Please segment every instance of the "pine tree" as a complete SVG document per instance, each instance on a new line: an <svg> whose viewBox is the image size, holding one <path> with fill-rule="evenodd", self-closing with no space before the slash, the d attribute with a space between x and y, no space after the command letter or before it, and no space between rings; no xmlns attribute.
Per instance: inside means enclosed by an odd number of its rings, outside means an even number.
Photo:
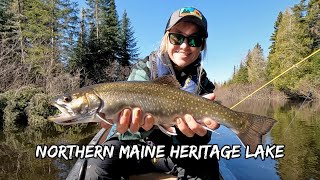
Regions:
<svg viewBox="0 0 320 180"><path fill-rule="evenodd" d="M276 40L277 35L280 23L281 23L282 16L283 16L282 12L279 12L277 19L274 26L274 31L272 35L271 36L270 40L272 44L271 45L269 48L270 49L269 53L268 58L269 60L271 56L272 57L276 50L275 49L277 41ZM274 61L268 61L266 69L267 75L267 79L272 79L272 74L273 68L277 66L277 64L272 64L274 63L278 63Z"/></svg>
<svg viewBox="0 0 320 180"><path fill-rule="evenodd" d="M136 42L134 37L134 33L130 23L130 19L128 18L127 13L125 10L122 17L121 26L121 36L120 41L121 39L120 45L120 49L119 53L120 59L120 64L124 66L128 66L130 63L130 59L131 61L137 58L139 54L137 52L138 50L136 46Z"/></svg>
<svg viewBox="0 0 320 180"><path fill-rule="evenodd" d="M87 47L87 52L85 56L85 62L83 62L84 68L88 78L95 83L106 82L113 78L114 74L107 73L106 71L112 67L118 69L119 67L118 65L112 66L116 60L117 63L119 56L119 23L117 14L116 7L114 0L89 0L87 1L89 8L87 11L88 15L88 20L90 24L88 40Z"/></svg>
<svg viewBox="0 0 320 180"><path fill-rule="evenodd" d="M12 15L8 14L9 7L8 6L12 3L8 0L0 0L0 32L2 32L6 31L7 26L6 28L6 26L8 21L8 19L12 18L10 16Z"/></svg>
<svg viewBox="0 0 320 180"><path fill-rule="evenodd" d="M20 61L25 59L25 53L24 40L22 32L23 20L24 19L23 14L23 1L21 0L2 0L1 2L2 8L0 8L2 13L2 18L0 21L2 21L1 26L0 24L1 41L4 42L8 42L10 47L10 51L13 50L14 55L10 53L8 53L8 47L4 47L0 50L3 50L7 55L10 54L9 56L15 56L10 58L14 61ZM1 52L0 56L4 58L4 57ZM2 45L4 45L3 42Z"/></svg>
<svg viewBox="0 0 320 180"><path fill-rule="evenodd" d="M277 33L279 28L279 25L281 21L282 17L282 13L281 11L278 15L277 19L274 26L274 31L272 35L271 36L270 40L272 44L271 45L269 48L270 50L269 54L273 54L275 50L275 46Z"/></svg>
<svg viewBox="0 0 320 180"><path fill-rule="evenodd" d="M29 83L34 83L46 87L46 91L50 89L49 85L52 78L56 75L60 74L62 65L59 61L63 60L62 55L65 47L71 43L69 34L73 34L69 31L64 31L71 28L67 26L72 18L68 17L68 12L73 12L75 9L65 9L65 4L68 0L61 1L47 0L49 1L41 0L33 0L35 1L27 0L12 0L10 7L10 13L14 15L10 20L10 26L17 42L19 43L19 48L17 48L20 54L16 54L22 67L27 66L28 72L23 71L24 75L23 77L28 79ZM67 33L69 38L63 38Z"/></svg>
<svg viewBox="0 0 320 180"><path fill-rule="evenodd" d="M309 30L311 35L313 39L312 49L315 50L319 49L320 47L320 8L320 0L310 0L309 4L308 2L307 11L306 20L309 26Z"/></svg>
<svg viewBox="0 0 320 180"><path fill-rule="evenodd" d="M284 12L282 18L280 22L278 31L276 37L275 52L269 56L269 71L272 78L289 68L294 64L301 60L301 59L311 52L309 48L312 42L310 38L308 38L307 28L301 19L302 18L301 14L301 8L295 7L293 11L289 9ZM274 83L276 87L287 92L293 93L295 90L295 85L304 74L304 72L300 70L295 69L285 75L281 78L277 79Z"/></svg>
<svg viewBox="0 0 320 180"><path fill-rule="evenodd" d="M248 70L246 62L249 57L247 56L245 60L240 63L240 66L238 70L235 70L235 72L232 78L228 84L243 84L248 83ZM250 52L250 50L248 53L249 56Z"/></svg>
<svg viewBox="0 0 320 180"><path fill-rule="evenodd" d="M249 83L248 82L248 71L247 66L243 63L241 63L238 71L236 74L236 76L235 76L233 81L236 83L241 84Z"/></svg>
<svg viewBox="0 0 320 180"><path fill-rule="evenodd" d="M77 42L73 52L72 57L68 63L68 67L70 72L75 71L83 68L83 65L82 65L85 52L85 49L87 45L86 41L87 41L86 21L85 18L86 14L86 10L82 8L80 16L81 17L80 22L80 30Z"/></svg>
<svg viewBox="0 0 320 180"><path fill-rule="evenodd" d="M21 24L22 18L22 5L23 5L21 0L0 0L0 62L0 91L5 91L11 88L23 85L27 82L26 78L28 78L26 68L22 63L25 54L24 52L24 48L22 32Z"/></svg>
<svg viewBox="0 0 320 180"><path fill-rule="evenodd" d="M319 95L318 91L320 88L320 60L319 62L320 56L318 52L317 54L313 56L299 68L301 70L300 71L304 72L303 77L296 84L296 89L298 89L301 94L305 94L306 95L310 93L314 94L315 96ZM312 51L317 51L320 47L320 15L319 17L320 11L320 0L310 0L308 4L305 9L306 9L306 13L304 20L305 26L307 26L309 31L309 34L313 42L310 47Z"/></svg>
<svg viewBox="0 0 320 180"><path fill-rule="evenodd" d="M263 49L262 49L260 44L258 42L253 49L247 57L248 57L247 61L248 77L248 81L251 83L260 83L265 81L266 79L266 64L265 60L263 56Z"/></svg>
<svg viewBox="0 0 320 180"><path fill-rule="evenodd" d="M56 5L57 9L57 13L56 14L57 18L56 29L58 33L58 36L56 40L57 44L60 48L59 56L59 60L65 63L67 63L70 59L71 53L70 53L75 46L76 45L76 41L75 40L78 35L79 31L78 26L78 20L79 22L78 14L79 12L77 8L78 5L74 2L72 2L69 0L59 0Z"/></svg>
<svg viewBox="0 0 320 180"><path fill-rule="evenodd" d="M105 19L102 19L102 23L103 23L101 28L102 32L101 33L102 35L101 40L104 45L104 56L111 62L118 60L119 45L120 41L119 32L120 31L118 17L116 9L115 1L113 0L106 0L107 4L109 5L106 12L106 16Z"/></svg>

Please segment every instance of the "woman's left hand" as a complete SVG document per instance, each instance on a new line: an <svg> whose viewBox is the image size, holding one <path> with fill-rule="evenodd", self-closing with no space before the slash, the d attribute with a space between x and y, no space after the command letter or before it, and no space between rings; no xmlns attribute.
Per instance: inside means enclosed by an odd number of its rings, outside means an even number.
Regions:
<svg viewBox="0 0 320 180"><path fill-rule="evenodd" d="M184 117L184 119L178 118L177 121L177 125L176 125L182 133L186 135L188 137L192 137L196 134L200 136L203 136L207 134L207 130L195 120L191 115L187 114ZM205 118L203 121L205 125L209 128L213 130L217 129L220 125L215 121L214 120L209 118ZM215 97L214 93L211 93L204 96L202 96L208 99L213 100L215 99Z"/></svg>

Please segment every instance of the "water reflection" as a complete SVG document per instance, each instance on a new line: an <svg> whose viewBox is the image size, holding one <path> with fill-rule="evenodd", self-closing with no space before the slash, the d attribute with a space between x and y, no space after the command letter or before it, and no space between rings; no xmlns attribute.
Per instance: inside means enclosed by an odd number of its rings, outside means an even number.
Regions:
<svg viewBox="0 0 320 180"><path fill-rule="evenodd" d="M260 159L244 159L243 156L239 159L223 160L220 163L230 169L234 176L239 179L320 179L320 133L319 129L320 125L320 102L314 102L292 103L288 102L266 101L258 100L260 101L248 100L235 108L235 110L263 115L272 117L278 121L270 133L266 135L264 142L271 144L281 144L285 145L285 157L274 160L270 158L263 161ZM219 128L222 133L219 135L214 135L213 142L220 144L239 143L234 134L233 134L227 129ZM221 103L229 107L238 102L224 101Z"/></svg>
<svg viewBox="0 0 320 180"><path fill-rule="evenodd" d="M319 129L320 125L320 110L318 103L309 103L301 105L293 104L288 104L280 108L276 109L274 116L280 123L276 126L272 132L272 136L274 137L274 142L278 144L285 144L286 151L286 155L284 159L279 159L279 165L278 167L280 176L286 179L320 179L320 133Z"/></svg>
<svg viewBox="0 0 320 180"><path fill-rule="evenodd" d="M64 133L51 133L31 130L27 128L19 131L5 131L0 133L0 157L1 161L0 166L0 179L46 179L48 180L65 179L73 166L77 159L67 161L67 160L56 158L35 158L35 154L36 146L46 144L46 145L71 144L86 144L89 142L82 142L83 139L89 140L94 136L98 129L94 128L85 128L82 132L76 133L72 131L68 131Z"/></svg>

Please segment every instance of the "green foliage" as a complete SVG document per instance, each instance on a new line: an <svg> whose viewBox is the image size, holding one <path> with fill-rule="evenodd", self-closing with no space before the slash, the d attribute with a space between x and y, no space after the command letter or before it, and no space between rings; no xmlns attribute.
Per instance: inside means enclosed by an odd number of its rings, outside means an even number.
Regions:
<svg viewBox="0 0 320 180"><path fill-rule="evenodd" d="M243 84L247 83L256 84L260 84L266 80L266 64L265 60L263 56L263 51L259 43L257 43L253 49L248 51L248 53L246 57L243 62L241 62L239 69L235 71L233 76L229 83L230 84Z"/></svg>
<svg viewBox="0 0 320 180"><path fill-rule="evenodd" d="M310 0L306 8L308 13L307 14L305 20L306 18L306 22L309 26L309 29L311 36L313 39L312 49L315 50L319 48L320 48L320 15L319 17L320 11L320 1L318 0Z"/></svg>
<svg viewBox="0 0 320 180"><path fill-rule="evenodd" d="M128 18L127 14L125 10L122 17L121 26L121 34L120 49L119 53L120 57L120 64L126 66L130 65L130 61L128 60L132 60L131 61L137 58L139 54L137 53L138 49L136 47L136 43L135 39L133 35L134 34L133 30L131 26L129 16Z"/></svg>
<svg viewBox="0 0 320 180"><path fill-rule="evenodd" d="M296 87L297 91L306 96L310 96L310 94L312 98L316 98L319 99L320 97L320 70L319 72L320 66L320 54L317 54L308 61L304 63L300 69L305 72L305 76L300 79L296 84Z"/></svg>
<svg viewBox="0 0 320 180"><path fill-rule="evenodd" d="M23 125L27 125L28 121L27 119L27 115L25 110L29 103L31 98L36 94L41 92L44 90L41 88L37 88L31 85L32 86L26 86L16 90L7 91L4 95L7 100L6 104L7 104L5 108L4 109L4 116L3 114L4 119L4 123L5 127L4 128L9 130L11 129L16 130L17 126L15 124Z"/></svg>
<svg viewBox="0 0 320 180"><path fill-rule="evenodd" d="M263 61L262 49L257 46L252 50L250 50L245 60L235 72L232 79L229 83L244 83L248 82L253 83L260 83L266 80L270 80L277 76L289 68L309 55L313 51L317 50L319 48L320 36L320 17L319 15L320 11L319 0L312 0L308 1L302 0L299 3L283 12L280 12L274 26L274 31L270 38L272 43L269 49L270 49L267 61ZM320 89L319 80L319 55L311 58L306 62L302 64L298 67L291 70L274 81L273 82L274 87L278 90L285 92L289 97L296 98L309 96L311 93L313 98L318 98L320 93L318 89ZM256 80L261 80L260 82Z"/></svg>
<svg viewBox="0 0 320 180"><path fill-rule="evenodd" d="M57 0L53 1L43 0L0 0L0 71L0 92L4 92L0 97L0 115L5 128L17 128L16 124L38 128L52 128L52 123L48 124L45 119L52 110L47 103L49 95L59 93L79 87L79 76L81 80L81 86L97 83L126 79L129 69L128 63L122 63L121 58L120 53L121 34L121 29L114 0L87 0L89 8L82 11L81 19L79 25L77 4L67 0ZM131 35L127 41L128 49L124 49L121 53L130 54L131 58L136 57L135 50L136 43L130 39L134 35L129 22L129 18L125 15L126 27L126 33ZM58 126L53 126L55 130L62 131L67 130ZM79 130L84 126L77 126Z"/></svg>
<svg viewBox="0 0 320 180"><path fill-rule="evenodd" d="M125 13L120 25L114 0L87 0L88 9L81 11L80 32L76 47L73 52L71 60L69 61L68 68L73 72L80 71L81 75L81 86L88 85L87 83L99 83L126 79L124 78L119 78L125 70L130 64L129 60L137 57L135 41L133 37L133 32L130 25L129 19Z"/></svg>
<svg viewBox="0 0 320 180"><path fill-rule="evenodd" d="M263 56L263 50L261 47L259 43L257 43L251 52L250 50L248 56L247 54L247 59L246 64L247 62L248 76L248 81L251 83L260 83L265 82L266 78L266 64L265 60Z"/></svg>
<svg viewBox="0 0 320 180"><path fill-rule="evenodd" d="M77 70L84 69L85 55L87 51L86 49L87 45L86 41L87 39L87 35L85 27L87 26L85 19L86 13L85 9L82 9L81 13L80 26L80 31L79 35L78 40L74 49L71 55L71 57L69 61L67 66L69 71L72 73L73 73Z"/></svg>
<svg viewBox="0 0 320 180"><path fill-rule="evenodd" d="M10 18L10 14L8 14L8 6L10 3L10 1L8 0L0 0L0 32L2 32L6 30L8 28L4 25L6 25L8 21L11 17Z"/></svg>
<svg viewBox="0 0 320 180"><path fill-rule="evenodd" d="M274 53L275 50L276 38L279 27L279 25L281 22L282 17L282 13L281 11L278 15L277 19L274 26L274 31L270 38L271 43L272 43L270 47L269 48L270 50L269 55Z"/></svg>
<svg viewBox="0 0 320 180"><path fill-rule="evenodd" d="M241 63L240 66L239 70L236 72L235 73L233 77L228 84L243 84L248 83L248 70L247 66L243 63Z"/></svg>
<svg viewBox="0 0 320 180"><path fill-rule="evenodd" d="M271 79L289 68L293 65L301 60L310 53L310 48L309 48L312 43L312 41L309 37L306 24L303 23L300 11L296 12L295 11L287 10L283 14L279 27L276 38L275 50L273 54L270 54L269 59L269 63L268 68ZM290 94L296 94L296 84L306 73L306 71L299 69L293 69L291 71L275 81L274 80L274 85L279 89L289 93ZM300 8L294 8L297 9L302 9Z"/></svg>
<svg viewBox="0 0 320 180"><path fill-rule="evenodd" d="M33 96L25 109L26 114L28 118L28 126L34 129L38 128L43 130L45 129L49 129L53 127L53 123L52 122L48 122L47 117L50 115L54 114L54 110L50 104L49 103L52 98L52 97L47 95L43 93L38 93Z"/></svg>
<svg viewBox="0 0 320 180"><path fill-rule="evenodd" d="M73 40L76 34L75 24L77 20L75 5L68 0L53 1L37 0L27 0L23 10L26 21L23 24L23 35L27 41L27 48L26 50L28 55L26 60L34 66L36 72L44 76L49 76L54 69L53 62L62 61L67 61L69 49L72 49L74 43Z"/></svg>

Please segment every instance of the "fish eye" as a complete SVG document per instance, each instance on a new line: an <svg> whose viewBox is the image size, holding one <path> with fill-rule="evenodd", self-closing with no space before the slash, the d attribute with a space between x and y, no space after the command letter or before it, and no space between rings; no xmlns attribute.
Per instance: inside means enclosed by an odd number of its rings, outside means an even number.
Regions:
<svg viewBox="0 0 320 180"><path fill-rule="evenodd" d="M72 99L71 96L67 95L66 94L63 98L64 101L67 102L71 102Z"/></svg>

